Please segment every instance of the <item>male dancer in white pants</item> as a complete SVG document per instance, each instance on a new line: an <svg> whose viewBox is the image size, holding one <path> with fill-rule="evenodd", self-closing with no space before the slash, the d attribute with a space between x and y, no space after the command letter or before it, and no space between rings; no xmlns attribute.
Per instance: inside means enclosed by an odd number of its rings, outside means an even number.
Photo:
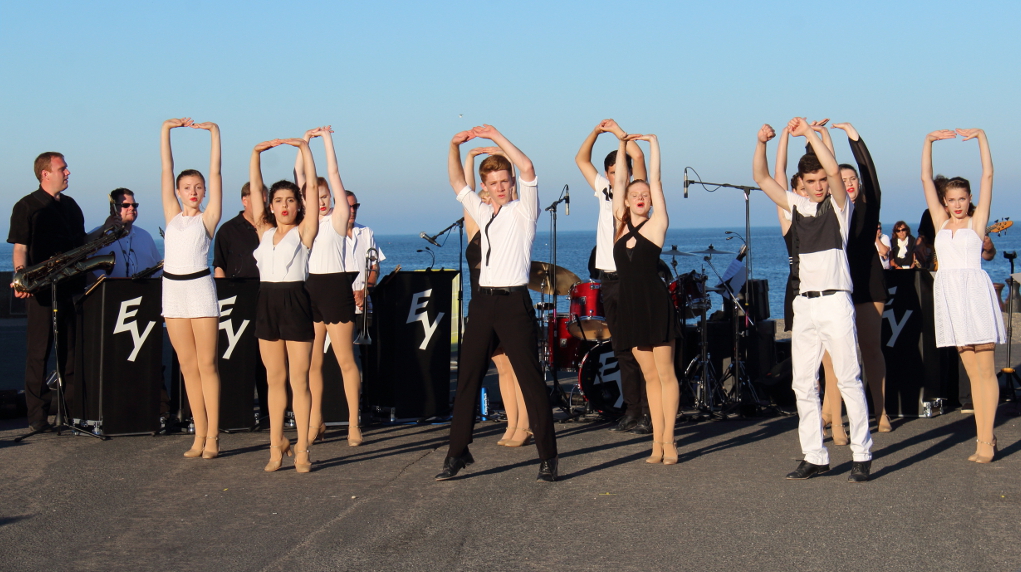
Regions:
<svg viewBox="0 0 1021 572"><path fill-rule="evenodd" d="M798 172L807 188L808 198L786 191L768 174L765 143L776 135L768 124L760 128L753 163L753 175L757 183L778 206L791 213L796 232L793 255L798 257L800 288L793 304L795 318L792 334L792 387L796 395L799 418L799 437L805 457L796 470L787 475L787 479L804 479L829 470L829 454L823 443L823 431L818 390L818 367L825 349L831 356L839 390L845 403L850 424L850 444L853 460L849 482L868 481L871 468L871 439L868 427L868 414L856 351L857 340L851 292L853 288L846 255L848 230L853 204L848 198L836 159L803 118L793 118L787 126L791 135L807 137L812 150L799 161Z"/></svg>

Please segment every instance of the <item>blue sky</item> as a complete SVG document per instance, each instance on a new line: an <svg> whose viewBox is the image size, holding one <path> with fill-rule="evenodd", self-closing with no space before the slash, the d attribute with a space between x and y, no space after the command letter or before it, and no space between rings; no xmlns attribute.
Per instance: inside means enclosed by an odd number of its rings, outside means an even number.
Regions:
<svg viewBox="0 0 1021 572"><path fill-rule="evenodd" d="M997 173L992 218L1017 215L1021 148L1017 104L1021 48L1016 26L1021 17L1017 3L753 2L608 2L347 2L290 4L275 2L54 2L40 5L9 1L0 6L0 94L3 134L0 138L0 203L7 208L36 187L31 160L44 150L65 152L72 172L69 193L82 205L90 228L106 217L106 192L121 185L135 190L142 205L139 225L151 229L164 224L159 213L159 126L165 118L187 116L221 125L226 215L238 209L252 145L268 138L298 136L311 126L333 124L343 179L364 204L358 219L384 233L436 232L461 215L446 178L446 146L454 132L483 123L494 124L532 158L538 174L543 207L553 201L565 183L572 191L571 217L560 216L561 229L593 229L597 206L572 158L586 135L602 118L613 117L629 132L657 132L663 148L663 176L673 228L742 225L745 211L739 191L706 192L693 186L688 200L680 198L684 166L691 166L708 181L752 184L750 169L756 131L764 121L779 127L794 115L854 122L872 151L885 194L882 219L916 221L924 205L918 178L921 143L925 133L939 128L982 127L988 132ZM978 178L979 160L976 142L938 142L934 160L938 173ZM202 131L174 130L176 166L208 171L208 135ZM266 180L290 177L294 154L282 148L263 155ZM760 192L752 195L753 224L772 224L775 212ZM596 161L615 146L606 134L596 143ZM852 159L844 139L837 138L838 159ZM324 168L321 145L316 143L317 167Z"/></svg>

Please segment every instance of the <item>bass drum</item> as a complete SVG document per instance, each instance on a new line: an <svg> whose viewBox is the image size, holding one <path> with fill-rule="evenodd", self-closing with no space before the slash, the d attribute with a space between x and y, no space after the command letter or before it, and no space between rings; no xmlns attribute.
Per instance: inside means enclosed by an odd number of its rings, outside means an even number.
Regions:
<svg viewBox="0 0 1021 572"><path fill-rule="evenodd" d="M591 405L594 410L607 415L622 415L624 411L624 403L622 393L620 368L609 341L598 344L586 353L580 364L578 386L581 394Z"/></svg>

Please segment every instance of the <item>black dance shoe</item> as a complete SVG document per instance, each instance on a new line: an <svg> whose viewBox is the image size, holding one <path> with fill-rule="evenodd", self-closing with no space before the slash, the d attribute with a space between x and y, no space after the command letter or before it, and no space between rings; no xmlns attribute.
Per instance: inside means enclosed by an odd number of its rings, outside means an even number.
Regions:
<svg viewBox="0 0 1021 572"><path fill-rule="evenodd" d="M455 477L460 470L467 466L472 464L474 460L467 448L462 455L457 457L446 457L444 463L443 469L440 474L436 475L435 480L440 481L447 480Z"/></svg>
<svg viewBox="0 0 1021 572"><path fill-rule="evenodd" d="M827 472L830 468L829 464L823 465L819 465L813 464L803 459L795 471L786 475L786 479L791 480L802 480L807 479L817 474Z"/></svg>
<svg viewBox="0 0 1021 572"><path fill-rule="evenodd" d="M630 432L633 434L644 435L652 434L653 431L651 422L651 418L649 414L645 414L639 419L637 423Z"/></svg>
<svg viewBox="0 0 1021 572"><path fill-rule="evenodd" d="M623 432L632 431L639 422L639 417L626 415L619 419L618 423L608 429L609 431L618 432Z"/></svg>
<svg viewBox="0 0 1021 572"><path fill-rule="evenodd" d="M870 479L871 461L867 461L863 462L853 462L851 471L847 482L854 482L858 483L862 482L866 482Z"/></svg>
<svg viewBox="0 0 1021 572"><path fill-rule="evenodd" d="M554 482L558 479L558 458L556 457L540 462L539 472L537 477L537 481Z"/></svg>

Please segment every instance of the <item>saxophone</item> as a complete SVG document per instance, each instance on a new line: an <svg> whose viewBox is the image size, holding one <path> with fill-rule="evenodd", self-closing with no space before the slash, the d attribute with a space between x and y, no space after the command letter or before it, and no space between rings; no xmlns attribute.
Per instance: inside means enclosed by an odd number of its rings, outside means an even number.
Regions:
<svg viewBox="0 0 1021 572"><path fill-rule="evenodd" d="M17 291L32 293L41 288L81 273L101 268L108 269L113 267L116 259L113 253L92 257L88 256L128 234L122 225L116 225L107 228L94 240L84 245L54 256L44 261L17 271L13 276L12 285Z"/></svg>
<svg viewBox="0 0 1021 572"><path fill-rule="evenodd" d="M163 268L164 263L163 259L155 265L146 269L144 269L130 276L130 279L135 280L148 278L158 271Z"/></svg>

